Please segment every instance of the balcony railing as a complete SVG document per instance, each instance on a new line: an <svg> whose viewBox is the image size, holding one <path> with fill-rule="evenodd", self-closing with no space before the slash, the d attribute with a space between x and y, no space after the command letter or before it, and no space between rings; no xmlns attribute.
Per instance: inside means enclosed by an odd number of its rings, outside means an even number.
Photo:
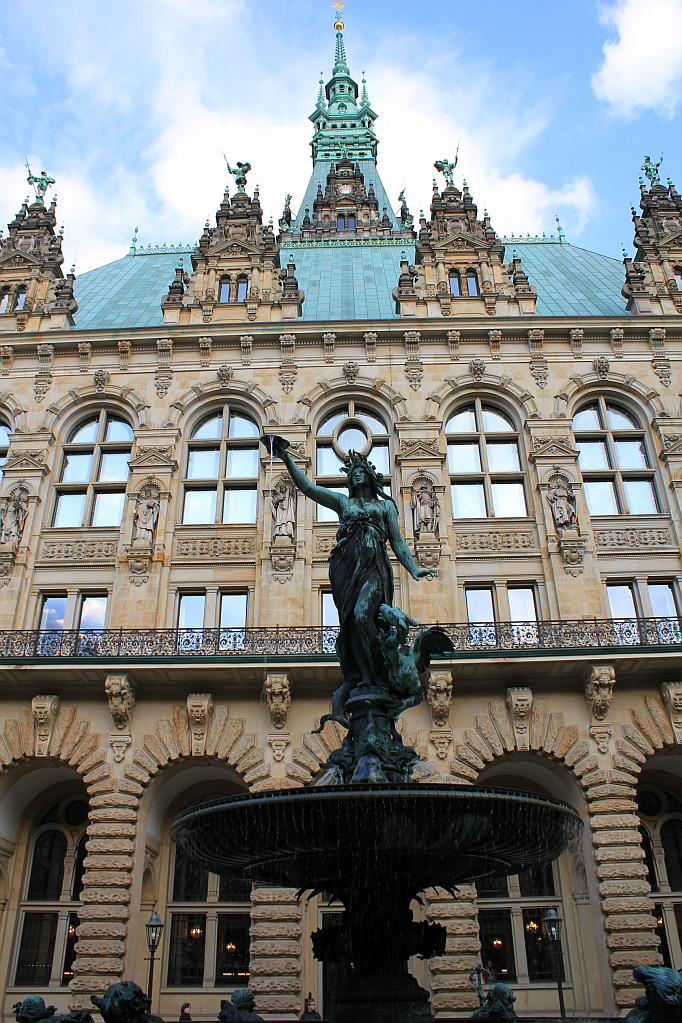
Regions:
<svg viewBox="0 0 682 1023"><path fill-rule="evenodd" d="M334 659L337 629L328 627L258 627L237 629L121 629L58 631L0 631L0 660L50 659L55 660L79 659L214 658L220 659L317 658ZM454 646L455 657L488 657L497 653L530 655L548 652L559 655L568 650L624 650L635 647L682 649L682 618L641 618L517 623L441 624Z"/></svg>

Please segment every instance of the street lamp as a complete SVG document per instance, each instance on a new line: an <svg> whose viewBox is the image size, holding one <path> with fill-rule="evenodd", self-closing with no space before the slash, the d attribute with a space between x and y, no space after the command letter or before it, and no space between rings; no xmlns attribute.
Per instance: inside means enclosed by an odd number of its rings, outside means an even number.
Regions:
<svg viewBox="0 0 682 1023"><path fill-rule="evenodd" d="M150 953L149 960L149 965L148 996L151 1008L152 991L154 968L155 956L161 940L164 925L157 912L153 912L152 916L146 926L148 948Z"/></svg>
<svg viewBox="0 0 682 1023"><path fill-rule="evenodd" d="M561 1020L566 1018L562 984L562 978L561 927L563 922L556 909L550 907L544 915L544 921L546 933L552 945L554 953L554 959Z"/></svg>

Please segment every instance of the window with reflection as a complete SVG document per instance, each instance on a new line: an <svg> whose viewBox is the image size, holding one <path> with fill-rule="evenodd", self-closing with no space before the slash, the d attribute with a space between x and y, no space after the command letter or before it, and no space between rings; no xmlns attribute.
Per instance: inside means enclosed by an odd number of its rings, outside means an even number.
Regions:
<svg viewBox="0 0 682 1023"><path fill-rule="evenodd" d="M466 275L467 293L469 297L476 297L480 294L479 290L478 277L476 271L472 269L468 269Z"/></svg>
<svg viewBox="0 0 682 1023"><path fill-rule="evenodd" d="M659 950L664 957L665 965L675 970L682 970L682 959L679 950L682 945L682 852L682 793L649 780L645 777L640 781L637 792L637 810L640 821L639 831L648 881L651 887L651 902L656 921L656 932L661 940Z"/></svg>
<svg viewBox="0 0 682 1023"><path fill-rule="evenodd" d="M237 290L236 301L240 303L247 301L248 279L244 274L237 277Z"/></svg>
<svg viewBox="0 0 682 1023"><path fill-rule="evenodd" d="M33 831L28 874L19 908L20 930L18 953L14 976L14 986L18 988L66 987L73 977L73 965L77 935L79 898L83 885L83 881L88 804L84 796L70 795L52 804L39 818Z"/></svg>
<svg viewBox="0 0 682 1023"><path fill-rule="evenodd" d="M0 291L0 314L8 312L9 300L9 288L5 288Z"/></svg>
<svg viewBox="0 0 682 1023"><path fill-rule="evenodd" d="M453 513L454 519L497 517L527 517L527 508L518 432L512 420L498 409L487 405L476 399L473 403L457 410L445 424Z"/></svg>
<svg viewBox="0 0 682 1023"><path fill-rule="evenodd" d="M654 483L654 472L647 448L645 432L634 416L628 411L601 398L581 408L573 417L573 430L579 454L579 461L587 504L591 516L656 514L659 510Z"/></svg>
<svg viewBox="0 0 682 1023"><path fill-rule="evenodd" d="M14 311L17 312L22 311L24 308L26 296L26 289L22 287L17 291L14 303Z"/></svg>
<svg viewBox="0 0 682 1023"><path fill-rule="evenodd" d="M537 613L534 587L515 586L507 588L507 593L510 615L510 621L512 625L512 635L515 642L527 644L535 644L538 640Z"/></svg>
<svg viewBox="0 0 682 1023"><path fill-rule="evenodd" d="M682 292L682 267L676 266L674 269L674 279L677 286L678 291ZM0 311L2 311L1 306Z"/></svg>
<svg viewBox="0 0 682 1023"><path fill-rule="evenodd" d="M169 911L170 917L169 949L166 982L168 987L201 987L208 983L217 988L229 988L247 985L249 978L250 924L250 883L221 878L196 866L178 846L172 845Z"/></svg>
<svg viewBox="0 0 682 1023"><path fill-rule="evenodd" d="M250 416L226 404L202 419L193 429L187 449L184 478L184 495L182 521L186 524L211 524L218 522L237 524L255 523L257 508L257 483L259 472L259 458L258 443L260 432L258 425Z"/></svg>
<svg viewBox="0 0 682 1023"><path fill-rule="evenodd" d="M219 303L228 303L230 299L230 278L226 276L220 279L218 293L218 299Z"/></svg>
<svg viewBox="0 0 682 1023"><path fill-rule="evenodd" d="M0 466L5 464L7 460L10 442L10 428L5 424L0 421ZM2 478L2 474L0 470L0 478Z"/></svg>
<svg viewBox="0 0 682 1023"><path fill-rule="evenodd" d="M469 640L472 645L496 645L496 638L495 619L492 588L472 588L466 587L465 592L467 611L467 619L469 623Z"/></svg>
<svg viewBox="0 0 682 1023"><path fill-rule="evenodd" d="M461 288L461 280L459 272L455 270L450 270L449 275L449 288L451 296L460 297L462 293Z"/></svg>
<svg viewBox="0 0 682 1023"><path fill-rule="evenodd" d="M338 406L323 418L317 430L316 447L316 482L337 492L346 494L345 477L342 473L344 461L351 449L365 456L387 478L390 472L388 429L382 417L370 408L351 400L348 404ZM339 521L336 512L317 504L317 521ZM391 493L388 481L384 487L385 493Z"/></svg>
<svg viewBox="0 0 682 1023"><path fill-rule="evenodd" d="M84 526L118 528L122 520L132 447L134 438L132 426L126 421L103 410L78 425L71 433L63 449L52 524L55 528L80 528Z"/></svg>

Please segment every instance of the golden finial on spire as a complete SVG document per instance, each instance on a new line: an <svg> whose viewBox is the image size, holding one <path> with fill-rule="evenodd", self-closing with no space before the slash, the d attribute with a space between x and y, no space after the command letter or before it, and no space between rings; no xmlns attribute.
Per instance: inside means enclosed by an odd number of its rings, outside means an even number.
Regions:
<svg viewBox="0 0 682 1023"><path fill-rule="evenodd" d="M333 0L331 6L336 10L337 18L334 27L336 31L342 31L344 27L344 23L340 18L341 10L344 8L345 4L342 0Z"/></svg>

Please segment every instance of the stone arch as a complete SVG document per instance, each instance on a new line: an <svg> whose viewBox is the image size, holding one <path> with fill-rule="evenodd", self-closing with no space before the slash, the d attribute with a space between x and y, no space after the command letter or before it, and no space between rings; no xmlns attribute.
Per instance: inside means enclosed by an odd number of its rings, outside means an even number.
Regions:
<svg viewBox="0 0 682 1023"><path fill-rule="evenodd" d="M648 386L630 374L609 371L606 377L602 378L594 370L580 375L574 374L563 389L555 395L553 418L569 418L569 407L573 407L576 397L590 390L598 389L602 392L611 390L615 393L624 391L634 396L644 405L648 407L653 417L663 417L668 418L669 414L664 407L658 391Z"/></svg>
<svg viewBox="0 0 682 1023"><path fill-rule="evenodd" d="M106 392L99 392L93 383L79 388L72 388L58 400L47 407L41 424L39 428L40 432L51 432L56 430L61 420L62 426L66 416L89 402L96 403L99 408L104 404L114 405L120 403L125 409L139 428L148 428L150 424L148 411L151 406L131 388L108 385Z"/></svg>
<svg viewBox="0 0 682 1023"><path fill-rule="evenodd" d="M447 404L455 396L460 396L466 389L479 393L487 390L495 394L504 396L508 402L510 394L525 412L527 419L539 418L539 412L535 401L530 392L519 386L511 377L488 372L484 370L480 376L470 372L456 378L448 378L440 387L427 398L424 418L428 421L436 421L443 405Z"/></svg>
<svg viewBox="0 0 682 1023"><path fill-rule="evenodd" d="M309 423L312 407L326 397L334 398L347 397L350 391L373 395L381 399L385 404L385 410L394 410L400 422L409 421L406 399L381 378L370 378L359 373L351 384L344 374L320 381L305 394L298 399L297 410L292 422L297 425Z"/></svg>
<svg viewBox="0 0 682 1023"><path fill-rule="evenodd" d="M12 392L8 391L0 393L0 407L8 419L13 430L13 432L24 433L28 432L26 416L26 411L20 403L14 396Z"/></svg>
<svg viewBox="0 0 682 1023"><path fill-rule="evenodd" d="M206 384L198 383L170 405L164 427L179 426L180 422L194 412L198 402L205 402L219 397L223 399L231 395L241 398L250 408L256 418L260 417L263 426L276 426L280 424L278 402L253 381L247 381L231 378L229 383L223 384L218 380Z"/></svg>
<svg viewBox="0 0 682 1023"><path fill-rule="evenodd" d="M47 725L42 724L36 701L48 699L56 700L56 697L36 697L31 708L22 708L18 718L6 718L0 738L0 774L30 758L48 758L75 768L86 783L94 772L98 778L108 777L112 768L107 763L107 749L101 745L101 735L91 731L91 722L78 716L76 707L59 705L53 722Z"/></svg>

